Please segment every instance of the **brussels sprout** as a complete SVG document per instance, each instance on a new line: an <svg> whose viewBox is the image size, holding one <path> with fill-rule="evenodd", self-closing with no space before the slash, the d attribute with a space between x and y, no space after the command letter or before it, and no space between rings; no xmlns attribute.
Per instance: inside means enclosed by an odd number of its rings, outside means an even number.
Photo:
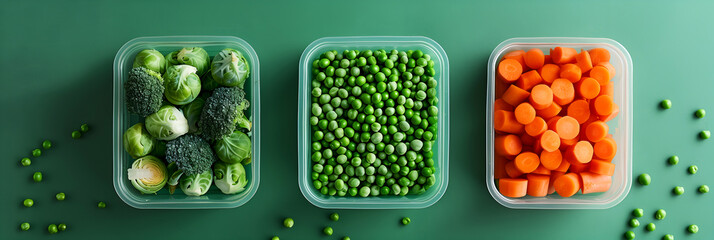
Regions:
<svg viewBox="0 0 714 240"><path fill-rule="evenodd" d="M229 164L221 162L214 163L214 169L215 185L225 194L234 194L244 191L247 183L246 176L246 171L241 163L237 163Z"/></svg>
<svg viewBox="0 0 714 240"><path fill-rule="evenodd" d="M240 52L234 49L227 48L224 49L215 56L211 64L211 75L216 82L222 85L231 87L236 86L243 88L244 84L250 73L250 69L246 59Z"/></svg>
<svg viewBox="0 0 714 240"><path fill-rule="evenodd" d="M239 131L235 131L229 135L224 137L217 141L215 147L214 145L214 150L219 159L227 163L239 163L245 159L250 158L251 152L251 139L244 133Z"/></svg>
<svg viewBox="0 0 714 240"><path fill-rule="evenodd" d="M201 82L196 72L196 68L189 65L175 65L167 68L166 72L163 76L164 82L163 82L165 89L164 94L169 102L176 105L182 105L190 103L200 94L201 88Z"/></svg>
<svg viewBox="0 0 714 240"><path fill-rule="evenodd" d="M173 52L169 53L166 57L167 63L167 67L174 65L180 65L184 64L194 66L197 70L197 75L202 76L208 71L210 58L208 54L203 48L197 47L192 48L184 48L178 51Z"/></svg>
<svg viewBox="0 0 714 240"><path fill-rule="evenodd" d="M182 106L181 109L184 115L187 119L189 127L189 133L194 133L198 131L197 121L199 121L200 117L205 101L204 99L199 97L190 103Z"/></svg>
<svg viewBox="0 0 714 240"><path fill-rule="evenodd" d="M133 63L133 68L140 67L144 67L158 73L162 74L165 72L167 65L167 61L161 53L156 50L152 49L145 49L137 54Z"/></svg>
<svg viewBox="0 0 714 240"><path fill-rule="evenodd" d="M168 178L168 174L166 166L163 161L151 155L147 155L134 161L131 169L128 170L129 179L134 187L142 193L145 194L154 194L164 187Z"/></svg>
<svg viewBox="0 0 714 240"><path fill-rule="evenodd" d="M211 168L199 174L188 175L181 177L180 182L180 186L185 195L192 196L200 196L206 193L210 187L212 183L213 179L213 174Z"/></svg>
<svg viewBox="0 0 714 240"><path fill-rule="evenodd" d="M148 155L154 148L156 141L149 133L144 127L144 123L138 123L127 129L123 136L123 144L125 149L130 155L134 159Z"/></svg>
<svg viewBox="0 0 714 240"><path fill-rule="evenodd" d="M145 119L145 126L149 133L155 138L159 140L173 140L188 132L188 124L187 120L181 112L180 110L175 107L168 105L164 105L157 112L150 115Z"/></svg>

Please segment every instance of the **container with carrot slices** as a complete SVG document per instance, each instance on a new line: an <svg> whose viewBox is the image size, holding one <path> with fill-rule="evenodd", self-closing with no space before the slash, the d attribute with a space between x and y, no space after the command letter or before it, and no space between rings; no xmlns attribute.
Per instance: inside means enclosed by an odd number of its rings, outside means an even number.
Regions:
<svg viewBox="0 0 714 240"><path fill-rule="evenodd" d="M548 209L603 209L613 207L623 200L629 191L632 177L632 60L626 49L615 40L598 38L513 38L503 42L492 52L488 65L486 183L490 193L497 202L509 208Z"/></svg>

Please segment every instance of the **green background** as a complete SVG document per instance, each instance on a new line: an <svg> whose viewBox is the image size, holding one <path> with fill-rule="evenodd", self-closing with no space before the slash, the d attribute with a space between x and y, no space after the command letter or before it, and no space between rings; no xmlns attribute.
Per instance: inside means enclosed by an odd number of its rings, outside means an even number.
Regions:
<svg viewBox="0 0 714 240"><path fill-rule="evenodd" d="M712 1L360 1L329 0L289 1L204 1L200 4L186 1L150 1L60 0L56 1L5 1L0 8L0 150L2 162L0 169L0 239L118 239L195 238L207 236L217 239L267 239L274 234L284 239L324 239L320 229L330 224L336 232L329 240L348 235L354 239L472 239L476 238L503 239L619 239L626 230L632 208L645 208L642 225L653 221L654 209L666 208L668 218L656 222L658 230L647 234L642 226L634 230L639 239L659 239L668 232L680 239L714 239L712 195L694 192L700 184L714 184L711 141L697 140L698 131L712 127L713 116L698 121L691 116L698 107L714 111L714 82L711 76L714 37ZM416 210L339 210L342 219L335 224L326 218L333 211L316 208L304 199L297 186L296 112L298 60L306 45L322 36L425 35L440 43L449 56L451 87L450 177L448 190L441 200L429 208ZM113 189L111 171L112 61L120 46L134 37L164 35L233 35L247 40L258 53L262 68L262 180L256 196L241 208L214 210L136 210L123 203ZM653 176L653 184L644 188L635 183L625 201L608 210L513 210L502 207L490 197L484 183L486 61L494 47L507 38L530 36L611 37L625 46L632 56L634 67L634 176L646 171ZM18 162L47 137L56 145L28 167L21 167ZM49 237L46 228L49 223L67 222L69 231ZM71 140L70 133L86 121L93 129L80 140ZM663 97L672 99L674 108L664 112L656 106ZM693 236L684 232L687 224L698 223L701 232ZM44 171L45 181L39 184L30 181L33 171ZM295 228L287 230L280 225L283 217L295 218ZM666 166L666 158L674 153L681 157L680 165ZM669 193L675 185L685 186L686 194L676 197ZM35 207L26 210L20 203L27 197L35 199ZM19 232L18 225L25 220L33 224L30 232ZM688 175L685 167L696 163L701 169L696 175ZM54 201L55 192L66 191L68 198L63 202ZM405 228L398 223L402 216L410 216L413 222ZM96 209L96 201L107 201L107 209Z"/></svg>

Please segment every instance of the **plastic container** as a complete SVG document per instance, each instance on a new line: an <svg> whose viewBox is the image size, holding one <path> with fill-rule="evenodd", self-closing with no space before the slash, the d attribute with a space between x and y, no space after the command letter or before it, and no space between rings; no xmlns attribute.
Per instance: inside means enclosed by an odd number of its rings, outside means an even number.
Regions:
<svg viewBox="0 0 714 240"><path fill-rule="evenodd" d="M577 38L563 37L557 38L549 37L547 38L514 38L504 41L495 48L490 57L488 64L488 83L486 105L486 185L493 198L502 205L509 208L536 209L605 209L615 206L625 198L631 188L632 170L632 123L633 119L632 102L633 67L630 55L622 45L612 39L598 38ZM493 109L495 89L495 70L499 61L505 53L516 50L526 50L537 47L547 54L549 49L557 46L570 47L578 50L582 49L603 48L607 49L611 55L610 63L616 68L616 74L612 80L615 84L614 95L614 101L620 108L619 116L608 122L610 132L618 145L617 153L612 162L617 165L611 187L609 191L602 193L584 194L579 193L569 198L562 198L556 194L552 194L545 197L537 197L509 198L500 194L494 182L494 148Z"/></svg>
<svg viewBox="0 0 714 240"><path fill-rule="evenodd" d="M400 37L392 36L362 36L358 37L328 37L319 39L313 42L304 50L299 63L298 135L298 181L301 192L309 202L320 208L341 209L389 209L412 208L426 208L437 202L444 194L448 186L449 138L449 67L447 55L438 43L427 37L413 36ZM438 130L438 137L433 147L437 182L424 193L417 195L395 196L359 197L343 196L345 197L323 195L312 186L311 173L311 129L309 123L311 98L310 100L310 90L312 62L325 52L329 50L336 50L340 53L344 50L374 50L383 49L388 51L393 49L400 50L420 50L427 54L430 54L435 63L436 74L434 78L438 81L437 92L439 113Z"/></svg>
<svg viewBox="0 0 714 240"><path fill-rule="evenodd" d="M250 45L240 38L229 36L159 36L157 37L141 37L130 40L120 48L115 58L113 68L113 184L116 192L123 201L132 207L144 209L195 209L218 208L234 208L242 205L251 199L258 189L260 176L260 68L258 56ZM184 47L203 47L212 58L221 50L225 48L232 48L242 52L250 65L250 75L245 85L246 94L250 97L251 108L246 113L252 117L253 128L252 135L252 163L245 166L249 182L244 191L234 195L226 195L213 185L205 195L197 197L185 196L179 188L172 196L165 187L155 195L149 194L142 194L133 187L127 177L127 171L134 161L124 149L122 139L125 130L143 119L137 115L128 113L125 106L123 84L128 79L128 72L132 66L135 55L143 49L156 49L165 55L169 52L179 50Z"/></svg>

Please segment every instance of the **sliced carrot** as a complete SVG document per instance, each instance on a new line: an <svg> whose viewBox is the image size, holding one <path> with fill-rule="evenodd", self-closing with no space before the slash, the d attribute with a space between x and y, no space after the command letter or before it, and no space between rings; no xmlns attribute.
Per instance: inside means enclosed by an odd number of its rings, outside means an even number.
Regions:
<svg viewBox="0 0 714 240"><path fill-rule="evenodd" d="M554 182L554 187L556 192L562 197L569 197L574 195L581 189L579 177L576 173L568 173L557 178Z"/></svg>
<svg viewBox="0 0 714 240"><path fill-rule="evenodd" d="M522 197L526 195L528 186L528 180L524 179L515 179L503 178L499 180L499 191L503 196L515 198Z"/></svg>
<svg viewBox="0 0 714 240"><path fill-rule="evenodd" d="M614 75L613 73L612 76L610 72L606 67L599 65L597 65L592 68L589 73L589 77L596 79L600 84L606 84Z"/></svg>
<svg viewBox="0 0 714 240"><path fill-rule="evenodd" d="M562 172L564 173L568 171L571 165L569 161L563 160L562 159L560 166L552 171Z"/></svg>
<svg viewBox="0 0 714 240"><path fill-rule="evenodd" d="M499 98L494 101L494 108L493 106L494 112L500 110L510 111L514 111L515 110L514 106L512 106L504 101L504 100Z"/></svg>
<svg viewBox="0 0 714 240"><path fill-rule="evenodd" d="M503 93L502 99L509 104L515 107L516 106L527 99L529 99L528 98L530 94L529 92L520 88L515 85L510 85L507 90Z"/></svg>
<svg viewBox="0 0 714 240"><path fill-rule="evenodd" d="M609 62L601 62L596 65L597 66L602 66L608 69L609 74L610 78L613 78L615 76L616 72L616 70L613 65Z"/></svg>
<svg viewBox="0 0 714 240"><path fill-rule="evenodd" d="M522 74L516 82L515 84L520 88L525 90L528 91L535 86L543 82L543 80L537 70L532 70Z"/></svg>
<svg viewBox="0 0 714 240"><path fill-rule="evenodd" d="M494 179L497 179L504 178L508 177L505 170L505 164L509 161L503 156L499 155L495 154L497 155L494 155L494 167L493 165Z"/></svg>
<svg viewBox="0 0 714 240"><path fill-rule="evenodd" d="M602 116L606 116L610 115L613 111L615 107L615 105L612 97L605 95L601 95L603 96L599 96L592 102L593 106L593 109L596 114Z"/></svg>
<svg viewBox="0 0 714 240"><path fill-rule="evenodd" d="M577 137L579 133L580 129L580 126L578 122L575 118L568 116L567 116L560 118L555 124L555 132L563 139L573 139Z"/></svg>
<svg viewBox="0 0 714 240"><path fill-rule="evenodd" d="M603 48L593 48L588 51L589 54L593 65L596 65L602 62L609 62L610 58L610 54L609 51Z"/></svg>
<svg viewBox="0 0 714 240"><path fill-rule="evenodd" d="M514 162L515 161L510 161L505 164L505 168L504 168L507 175L511 178L517 178L524 174L525 173L521 172L515 167Z"/></svg>
<svg viewBox="0 0 714 240"><path fill-rule="evenodd" d="M557 178L565 174L564 172L560 172L554 171L552 172L551 172L548 189L548 194L552 194L555 193L554 182Z"/></svg>
<svg viewBox="0 0 714 240"><path fill-rule="evenodd" d="M515 135L510 134L508 135L498 136L494 138L494 147L496 155L509 156L514 156L519 154L522 150L522 142L519 137Z"/></svg>
<svg viewBox="0 0 714 240"><path fill-rule="evenodd" d="M592 99L598 96L600 92L601 88L601 87L598 81L593 78L587 77L588 78L583 78L579 83L578 81L577 89L578 95L586 99Z"/></svg>
<svg viewBox="0 0 714 240"><path fill-rule="evenodd" d="M576 65L580 68L582 72L588 72L593 66L593 65L590 54L586 51L581 49L580 53L576 55L575 60L576 58Z"/></svg>
<svg viewBox="0 0 714 240"><path fill-rule="evenodd" d="M556 47L550 53L551 56L554 63L559 64L563 64L570 63L575 61L575 56L577 55L577 51L573 48L563 47Z"/></svg>
<svg viewBox="0 0 714 240"><path fill-rule="evenodd" d="M612 177L607 175L603 175L589 172L581 172L580 175L582 182L582 193L585 194L601 192L605 192L609 190L611 186L612 182Z"/></svg>
<svg viewBox="0 0 714 240"><path fill-rule="evenodd" d="M528 174L527 177L528 182L527 191L527 195L535 197L545 197L548 193L548 188L550 180L550 176L546 175L532 174Z"/></svg>
<svg viewBox="0 0 714 240"><path fill-rule="evenodd" d="M534 109L540 110L548 108L553 102L553 92L551 88L544 84L539 84L534 86L530 93L529 98L530 102Z"/></svg>
<svg viewBox="0 0 714 240"><path fill-rule="evenodd" d="M602 121L598 120L588 124L585 130L585 135L588 140L592 142L598 142L604 139L608 133L609 129L609 126Z"/></svg>
<svg viewBox="0 0 714 240"><path fill-rule="evenodd" d="M613 81L609 81L604 85L601 84L601 89L599 95L607 95L614 98L614 83Z"/></svg>
<svg viewBox="0 0 714 240"><path fill-rule="evenodd" d="M590 142L586 141L580 141L575 144L569 147L566 153L566 158L582 163L587 163L591 161L593 156L593 151L594 153L593 147Z"/></svg>
<svg viewBox="0 0 714 240"><path fill-rule="evenodd" d="M499 63L498 67L498 71L497 71L500 78L509 83L515 82L520 76L522 74L523 70L522 66L521 65L518 61L511 59L505 59Z"/></svg>
<svg viewBox="0 0 714 240"><path fill-rule="evenodd" d="M560 139L559 135L555 132L551 130L547 130L540 136L539 141L541 148L545 151L552 152L557 150L560 146Z"/></svg>
<svg viewBox="0 0 714 240"><path fill-rule="evenodd" d="M579 81L582 75L582 71L581 70L577 65L573 64L565 64L560 67L560 71L559 76L561 78L568 79L570 82L574 83Z"/></svg>
<svg viewBox="0 0 714 240"><path fill-rule="evenodd" d="M568 79L559 78L554 80L550 87L553 93L553 101L559 105L563 106L568 104L573 101L575 92L573 84Z"/></svg>
<svg viewBox="0 0 714 240"><path fill-rule="evenodd" d="M548 83L552 83L553 81L559 77L560 72L560 68L558 65L552 64L545 64L538 71L540 75L544 82Z"/></svg>
<svg viewBox="0 0 714 240"><path fill-rule="evenodd" d="M544 65L545 59L544 53L540 49L534 48L527 51L524 56L525 64L531 69L538 69Z"/></svg>
<svg viewBox="0 0 714 240"><path fill-rule="evenodd" d="M613 119L618 115L620 110L618 105L613 103L613 108L612 112L608 115L600 115L598 116L601 121L607 122Z"/></svg>
<svg viewBox="0 0 714 240"><path fill-rule="evenodd" d="M507 59L512 59L518 61L521 65L524 70L528 67L527 66L525 63L525 53L527 53L523 50L514 50L516 51L512 51L504 55L502 59L504 60Z"/></svg>
<svg viewBox="0 0 714 240"><path fill-rule="evenodd" d="M540 117L536 116L533 121L525 126L525 130L527 134L534 137L539 136L544 132L547 130L547 125L544 119Z"/></svg>
<svg viewBox="0 0 714 240"><path fill-rule="evenodd" d="M568 106L567 111L567 116L569 116L577 120L578 123L581 124L585 123L589 118L590 120L591 113L589 105L587 101L583 100L575 100Z"/></svg>
<svg viewBox="0 0 714 240"><path fill-rule="evenodd" d="M556 116L561 112L562 108L560 105L555 102L553 102L550 106L544 109L538 110L536 110L537 115L541 117L545 120L551 119L552 118Z"/></svg>
<svg viewBox="0 0 714 240"><path fill-rule="evenodd" d="M525 102L520 104L516 107L514 112L516 120L520 123L525 125L530 123L534 120L536 116L536 112L532 105L529 103Z"/></svg>
<svg viewBox="0 0 714 240"><path fill-rule="evenodd" d="M590 172L604 175L609 176L613 176L614 174L615 168L615 164L606 161L600 160L593 160L590 162L590 166L589 170Z"/></svg>
<svg viewBox="0 0 714 240"><path fill-rule="evenodd" d="M540 162L538 155L532 152L522 152L517 156L513 162L516 169L523 173L528 173L532 172L539 166Z"/></svg>
<svg viewBox="0 0 714 240"><path fill-rule="evenodd" d="M541 165L545 168L550 170L554 170L558 168L561 164L562 160L562 155L561 150L557 149L554 151L543 151L540 153L540 157Z"/></svg>
<svg viewBox="0 0 714 240"><path fill-rule="evenodd" d="M602 159L609 160L613 159L616 154L617 150L617 146L615 141L611 138L607 137L601 140L602 141L597 142L593 148L594 153L596 157Z"/></svg>
<svg viewBox="0 0 714 240"><path fill-rule="evenodd" d="M517 134L524 132L524 125L519 123L516 119L514 113L509 111L499 110L494 113L494 129L503 132Z"/></svg>

